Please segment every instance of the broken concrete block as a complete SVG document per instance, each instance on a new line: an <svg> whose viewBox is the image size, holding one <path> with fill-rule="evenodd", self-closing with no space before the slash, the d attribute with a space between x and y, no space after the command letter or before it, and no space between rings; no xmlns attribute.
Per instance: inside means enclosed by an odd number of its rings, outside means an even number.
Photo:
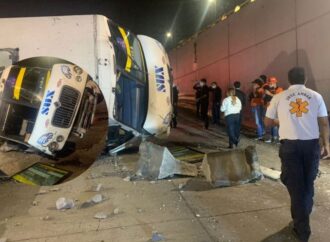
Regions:
<svg viewBox="0 0 330 242"><path fill-rule="evenodd" d="M265 177L275 180L279 180L280 178L281 172L276 170L271 169L263 166L260 166L261 170Z"/></svg>
<svg viewBox="0 0 330 242"><path fill-rule="evenodd" d="M261 172L256 150L254 146L250 146L245 149L246 150L240 149L205 154L202 165L202 170L207 180L215 187L228 186L243 184L256 180L259 180L263 178L262 172Z"/></svg>
<svg viewBox="0 0 330 242"><path fill-rule="evenodd" d="M141 176L151 180L159 179L163 179L174 175L197 176L198 172L196 165L181 161L177 160L170 152L167 148L154 144L150 142L142 142L140 146L140 157L138 163L139 169L137 173L138 176Z"/></svg>
<svg viewBox="0 0 330 242"><path fill-rule="evenodd" d="M62 197L60 198L56 201L56 208L59 210L70 209L74 207L74 205L75 205L73 200L71 199L66 198Z"/></svg>

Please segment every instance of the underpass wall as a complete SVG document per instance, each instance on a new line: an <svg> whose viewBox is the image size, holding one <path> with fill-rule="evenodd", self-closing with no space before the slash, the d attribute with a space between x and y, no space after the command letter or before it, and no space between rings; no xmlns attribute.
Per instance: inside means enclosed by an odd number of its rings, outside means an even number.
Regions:
<svg viewBox="0 0 330 242"><path fill-rule="evenodd" d="M319 92L323 95L328 106L330 105L330 96L328 92L330 88L330 31L329 27L330 19L330 0L257 0L245 7L239 12L203 31L180 46L170 51L169 55L173 68L174 78L183 96L189 96L194 94L192 87L197 79L206 78L209 84L215 80L224 91L237 80L241 81L243 90L248 94L251 89L251 82L262 74L278 77L281 86L287 87L287 73L289 69L297 65L305 67L308 78L307 86ZM246 121L251 121L251 116L247 115ZM245 112L249 115L249 107Z"/></svg>

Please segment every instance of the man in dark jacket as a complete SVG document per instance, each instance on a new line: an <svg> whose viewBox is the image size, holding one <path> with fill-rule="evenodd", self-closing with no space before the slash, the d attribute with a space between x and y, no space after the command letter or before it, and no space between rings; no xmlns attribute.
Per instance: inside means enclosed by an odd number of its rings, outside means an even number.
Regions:
<svg viewBox="0 0 330 242"><path fill-rule="evenodd" d="M222 97L222 91L220 87L218 86L216 82L214 82L211 84L210 91L212 103L212 114L213 124L217 124L220 125L220 109Z"/></svg>
<svg viewBox="0 0 330 242"><path fill-rule="evenodd" d="M239 120L240 125L241 125L243 118L243 110L246 105L246 94L242 91L240 90L241 84L239 81L235 81L237 82L234 82L234 84L236 95L240 100L242 105L242 108L240 114L240 122Z"/></svg>
<svg viewBox="0 0 330 242"><path fill-rule="evenodd" d="M201 117L204 122L204 125L205 129L208 129L209 125L208 115L209 97L209 89L207 85L207 81L206 79L202 79L200 82L201 90L201 95L199 99L201 106Z"/></svg>
<svg viewBox="0 0 330 242"><path fill-rule="evenodd" d="M198 80L195 85L194 84L193 88L195 91L196 108L196 115L198 118L201 117L201 104L199 98L200 100L201 94L201 88L200 83Z"/></svg>

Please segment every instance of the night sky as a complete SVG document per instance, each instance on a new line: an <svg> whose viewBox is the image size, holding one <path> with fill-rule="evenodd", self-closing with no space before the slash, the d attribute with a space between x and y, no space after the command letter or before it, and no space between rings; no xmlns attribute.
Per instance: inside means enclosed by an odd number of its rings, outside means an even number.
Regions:
<svg viewBox="0 0 330 242"><path fill-rule="evenodd" d="M0 17L17 17L40 16L70 15L85 14L101 14L106 16L121 25L131 30L137 34L144 34L155 38L165 44L167 48L171 48L177 44L177 42L191 36L200 29L214 21L217 17L234 8L235 5L244 0L216 0L216 3L209 3L208 0L119 0L43 0L0 0ZM165 35L167 31L173 32L173 38L167 42Z"/></svg>

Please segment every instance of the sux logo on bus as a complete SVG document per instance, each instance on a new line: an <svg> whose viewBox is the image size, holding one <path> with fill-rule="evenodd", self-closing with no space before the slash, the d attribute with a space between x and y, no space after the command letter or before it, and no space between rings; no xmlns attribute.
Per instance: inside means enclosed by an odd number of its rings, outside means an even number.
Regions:
<svg viewBox="0 0 330 242"><path fill-rule="evenodd" d="M155 66L156 81L157 89L158 92L166 92L165 82L164 69L163 67L159 67Z"/></svg>
<svg viewBox="0 0 330 242"><path fill-rule="evenodd" d="M46 94L46 97L44 102L41 108L41 114L46 115L48 115L50 107L52 103L52 100L54 96L55 91L50 91L48 90Z"/></svg>

